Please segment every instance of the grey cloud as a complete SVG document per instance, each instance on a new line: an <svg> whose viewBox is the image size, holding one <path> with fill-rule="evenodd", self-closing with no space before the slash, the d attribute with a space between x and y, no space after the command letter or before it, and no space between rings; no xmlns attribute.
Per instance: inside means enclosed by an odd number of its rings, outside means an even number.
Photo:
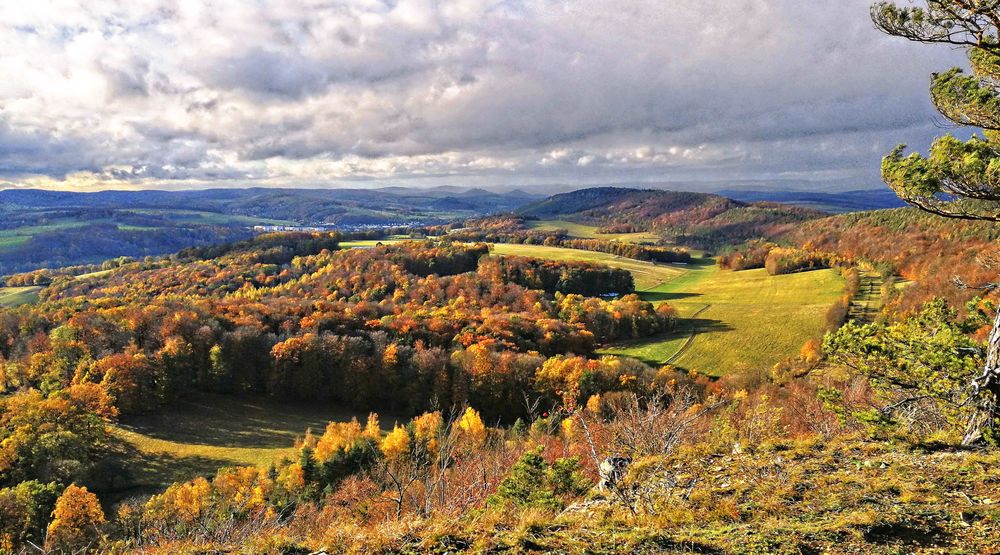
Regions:
<svg viewBox="0 0 1000 555"><path fill-rule="evenodd" d="M145 9L112 0L95 0L85 9L54 10L41 17L0 5L0 48L14 52L1 68L24 78L0 90L0 174L61 178L74 172L90 172L103 179L155 185L173 180L220 182L250 178L287 184L369 180L423 180L458 176L477 184L540 180L595 181L732 178L775 178L785 175L853 176L859 186L875 184L879 156L900 141L922 148L938 133L926 89L929 73L963 62L956 51L903 43L878 34L867 19L867 1L711 0L694 3L580 1L414 0L267 1L252 4L236 0L193 6L151 0Z"/></svg>

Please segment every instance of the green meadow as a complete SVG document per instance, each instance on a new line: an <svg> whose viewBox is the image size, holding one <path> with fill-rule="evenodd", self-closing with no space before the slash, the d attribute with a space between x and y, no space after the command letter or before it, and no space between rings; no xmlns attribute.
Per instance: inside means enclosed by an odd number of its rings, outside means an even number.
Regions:
<svg viewBox="0 0 1000 555"><path fill-rule="evenodd" d="M664 285L685 274L689 270L683 265L669 265L640 261L600 252L535 245L509 244L498 244L492 245L493 253L497 255L506 255L525 256L551 260L593 262L627 270L633 274L637 290L653 290Z"/></svg>
<svg viewBox="0 0 1000 555"><path fill-rule="evenodd" d="M637 290L643 298L657 304L666 302L675 307L682 319L676 331L660 337L605 347L601 353L634 357L653 365L672 364L680 368L719 377L734 370L767 368L787 357L796 354L807 340L822 337L827 309L843 294L845 283L837 270L822 270L770 277L764 269L735 272L718 269L711 259L699 259L691 265L670 265L646 263L603 253L530 245L495 244L495 254L529 256L553 260L578 260L601 263L631 271L635 278Z"/></svg>
<svg viewBox="0 0 1000 555"><path fill-rule="evenodd" d="M24 287L0 287L0 308L8 308L37 302L38 298L38 293L43 288L38 286L26 286Z"/></svg>
<svg viewBox="0 0 1000 555"><path fill-rule="evenodd" d="M552 231L562 229L566 230L571 237L578 238L615 240L640 243L646 242L655 243L662 239L659 235L649 232L605 234L597 233L598 227L562 220L538 220L525 222L530 229L541 231Z"/></svg>

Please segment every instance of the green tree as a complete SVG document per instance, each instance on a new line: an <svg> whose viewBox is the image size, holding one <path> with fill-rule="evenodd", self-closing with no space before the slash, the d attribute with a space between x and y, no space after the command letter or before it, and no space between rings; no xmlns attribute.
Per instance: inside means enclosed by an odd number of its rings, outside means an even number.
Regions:
<svg viewBox="0 0 1000 555"><path fill-rule="evenodd" d="M928 420L943 419L952 425L960 425L968 415L965 388L970 377L975 375L982 361L978 356L978 348L969 336L970 322L958 320L956 311L938 299L925 304L918 314L898 322L860 325L852 321L824 338L824 349L834 361L854 369L869 377L874 388L884 403L875 414L869 415L883 421L892 421L898 413L910 414L910 409L923 407L932 409Z"/></svg>
<svg viewBox="0 0 1000 555"><path fill-rule="evenodd" d="M45 531L61 489L55 482L46 484L36 481L24 481L11 488L0 489L0 545L9 545L16 549L26 548L29 541L39 546L44 542Z"/></svg>
<svg viewBox="0 0 1000 555"><path fill-rule="evenodd" d="M498 486L496 493L489 498L489 503L495 506L503 506L511 504L520 507L538 507L559 510L565 505L559 496L568 496L573 497L581 495L589 489L590 482L581 474L579 460L575 458L561 458L549 465L542 456L542 449L538 449L523 454Z"/></svg>
<svg viewBox="0 0 1000 555"><path fill-rule="evenodd" d="M871 15L877 28L888 34L917 42L958 46L966 49L972 69L971 75L958 68L933 75L930 89L933 102L943 116L958 125L980 128L983 133L964 142L948 134L935 140L927 157L915 153L904 156L905 144L898 147L882 160L882 179L906 202L922 210L945 217L1000 222L1000 3L996 0L927 0L924 7L910 6L902 7L890 2L879 2L872 6ZM1000 424L1000 311L988 339L984 366L968 384L968 400L976 407L966 425L963 443L971 444L997 437L997 429ZM995 288L995 283L983 287Z"/></svg>

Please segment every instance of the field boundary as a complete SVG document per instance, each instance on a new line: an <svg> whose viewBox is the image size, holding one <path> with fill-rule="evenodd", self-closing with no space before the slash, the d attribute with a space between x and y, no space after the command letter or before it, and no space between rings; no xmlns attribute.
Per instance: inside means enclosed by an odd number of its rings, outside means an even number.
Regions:
<svg viewBox="0 0 1000 555"><path fill-rule="evenodd" d="M670 357L663 364L672 364L684 354L689 349L698 333L698 329L692 329L690 334L680 348ZM704 312L712 306L711 304L707 304L689 316L689 319L692 319Z"/></svg>

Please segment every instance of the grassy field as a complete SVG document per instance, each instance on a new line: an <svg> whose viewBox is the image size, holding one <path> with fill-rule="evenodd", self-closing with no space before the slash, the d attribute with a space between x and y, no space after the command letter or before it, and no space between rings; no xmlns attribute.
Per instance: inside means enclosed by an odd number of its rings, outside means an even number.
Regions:
<svg viewBox="0 0 1000 555"><path fill-rule="evenodd" d="M311 403L283 403L265 399L223 395L202 394L176 403L161 412L123 420L114 430L115 435L124 441L128 449L128 467L132 473L130 482L137 488L153 488L202 475L211 475L222 466L249 465L265 467L285 456L291 456L295 453L294 444L309 429L320 435L330 421L345 421L355 417L363 424L368 414L352 413L327 404ZM381 424L389 430L397 419L383 415Z"/></svg>
<svg viewBox="0 0 1000 555"><path fill-rule="evenodd" d="M88 223L78 221L68 220L58 220L46 225L30 226L24 226L16 228L0 230L0 250L9 249L20 246L28 242L32 236L42 233L76 227L83 227Z"/></svg>
<svg viewBox="0 0 1000 555"><path fill-rule="evenodd" d="M43 288L38 286L27 286L25 287L0 287L0 308L6 308L19 306L25 304L30 304L38 301L38 293Z"/></svg>
<svg viewBox="0 0 1000 555"><path fill-rule="evenodd" d="M111 274L115 270L111 269L103 270L82 274L75 276L75 279L87 279L92 278L103 277Z"/></svg>
<svg viewBox="0 0 1000 555"><path fill-rule="evenodd" d="M687 266L681 265L673 265L657 264L620 257L610 254L598 252L533 245L509 244L495 244L492 251L498 255L506 255L527 256L550 260L581 261L600 263L630 271L634 277L637 291L652 290L674 280L688 272Z"/></svg>
<svg viewBox="0 0 1000 555"><path fill-rule="evenodd" d="M391 236L387 238L375 240L364 240L346 241L339 243L341 248L369 248L377 246L379 243L386 244L392 244L410 240L410 237L406 236Z"/></svg>
<svg viewBox="0 0 1000 555"><path fill-rule="evenodd" d="M767 368L798 351L807 340L820 337L823 333L826 311L843 293L845 282L836 270L823 270L770 277L764 269L736 272L720 270L709 260L689 265L669 265L645 263L603 253L530 245L496 244L495 254L521 255L554 260L581 260L602 263L632 271L641 296L655 304L667 302L676 308L683 319L676 332L655 338L605 348L602 353L634 357L654 365L670 364L709 375L718 376L744 368Z"/></svg>
<svg viewBox="0 0 1000 555"><path fill-rule="evenodd" d="M645 242L655 243L661 240L660 236L654 233L646 232L614 234L603 234L597 233L597 227L568 221L558 220L540 220L526 222L529 228L542 231L551 231L559 229L565 229L571 237L580 238L597 238L609 240L615 240L640 243Z"/></svg>
<svg viewBox="0 0 1000 555"><path fill-rule="evenodd" d="M703 266L661 286L642 292L643 297L655 303L670 302L685 319L678 331L668 336L607 349L605 353L632 356L653 364L669 363L684 369L715 376L746 368L768 368L786 357L796 354L806 340L822 337L826 311L843 293L845 282L836 270L822 270L770 277L764 269L736 272L719 270L716 266ZM691 337L690 344L679 353Z"/></svg>
<svg viewBox="0 0 1000 555"><path fill-rule="evenodd" d="M19 246L25 243L30 240L30 236L24 236L0 235L0 250Z"/></svg>

